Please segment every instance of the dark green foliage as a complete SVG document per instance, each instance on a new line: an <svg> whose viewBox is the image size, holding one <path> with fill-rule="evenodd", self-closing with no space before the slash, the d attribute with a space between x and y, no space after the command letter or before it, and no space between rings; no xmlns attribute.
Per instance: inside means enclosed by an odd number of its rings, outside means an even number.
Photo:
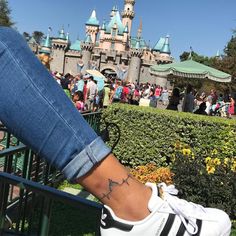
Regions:
<svg viewBox="0 0 236 236"><path fill-rule="evenodd" d="M231 168L236 164L233 164L233 159L230 159L226 165L225 159L217 158L212 158L212 164L206 164L205 159L200 156L184 155L180 152L176 152L175 161L171 164L171 168L174 173L174 182L177 188L180 192L179 196L185 199L202 205L208 207L218 208L224 210L230 215L231 219L236 219L236 184L236 173ZM213 163L216 159L220 162L217 165Z"/></svg>
<svg viewBox="0 0 236 236"><path fill-rule="evenodd" d="M228 120L220 118L210 117L172 111L162 110L145 107L140 107L117 104L118 105L113 105L104 111L103 118L108 121L118 124L121 130L121 138L118 144L114 150L115 155L119 158L122 163L129 166L133 166L144 165L151 162L155 162L159 166L164 166L168 164L165 162L171 159L173 152L173 147L177 141L187 144L193 149L196 155L200 155L204 158L208 156L209 151L222 146L228 139L232 146L225 150L218 150L222 153L222 157L236 157L236 144L234 135L229 134L229 130L236 131L236 122L233 120Z"/></svg>
<svg viewBox="0 0 236 236"><path fill-rule="evenodd" d="M43 38L44 35L45 34L40 31L34 31L32 34L32 36L36 41L39 45L40 44Z"/></svg>
<svg viewBox="0 0 236 236"><path fill-rule="evenodd" d="M116 104L104 110L103 117L106 120L118 124L121 130L121 140L114 150L115 154L124 165L133 167L147 164L152 162L156 163L158 167L170 165L169 166L174 174L174 182L180 191L180 196L188 200L205 206L216 207L224 210L230 215L232 220L236 218L236 173L234 160L236 159L236 120L231 120L215 117L202 116L186 113L126 105ZM215 168L214 173L209 173L205 159L209 158L220 161L221 164L215 164ZM178 153L176 150L178 144L183 144ZM182 154L182 151L191 152L191 155ZM228 158L230 165L224 165ZM111 138L115 135L116 134L111 134Z"/></svg>
<svg viewBox="0 0 236 236"><path fill-rule="evenodd" d="M11 27L15 24L12 21L10 16L11 12L11 11L8 5L8 1L6 0L0 0L0 26L4 26Z"/></svg>

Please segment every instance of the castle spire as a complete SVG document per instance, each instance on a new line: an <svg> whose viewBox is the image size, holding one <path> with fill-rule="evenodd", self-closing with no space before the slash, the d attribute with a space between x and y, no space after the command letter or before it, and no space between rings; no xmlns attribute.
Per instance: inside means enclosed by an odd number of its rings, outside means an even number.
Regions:
<svg viewBox="0 0 236 236"><path fill-rule="evenodd" d="M141 39L143 26L142 23L142 19L140 19L140 23L137 34L137 38L140 39Z"/></svg>
<svg viewBox="0 0 236 236"><path fill-rule="evenodd" d="M169 36L168 34L165 38L165 41L163 46L161 50L161 54L162 53L170 55L171 54L169 40Z"/></svg>
<svg viewBox="0 0 236 236"><path fill-rule="evenodd" d="M93 10L90 17L86 23L86 25L97 26L99 26L99 21L98 21L96 16L96 12L97 11Z"/></svg>
<svg viewBox="0 0 236 236"><path fill-rule="evenodd" d="M132 26L132 22L135 15L134 9L135 1L136 0L125 0L124 3L124 9L122 13L122 20L123 18L122 22L125 27L128 22L128 24L129 32L131 33Z"/></svg>
<svg viewBox="0 0 236 236"><path fill-rule="evenodd" d="M64 27L63 26L59 32L59 39L61 39L66 40L66 36L64 31Z"/></svg>

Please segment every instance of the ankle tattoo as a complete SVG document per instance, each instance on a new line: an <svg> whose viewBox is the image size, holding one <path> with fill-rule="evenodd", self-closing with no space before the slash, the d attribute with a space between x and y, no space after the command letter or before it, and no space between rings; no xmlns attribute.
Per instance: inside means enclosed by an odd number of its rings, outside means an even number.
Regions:
<svg viewBox="0 0 236 236"><path fill-rule="evenodd" d="M115 187L119 187L125 184L128 185L130 184L128 182L130 178L131 178L133 177L129 174L127 177L127 178L121 180L123 181L119 182L118 182L111 179L108 179L108 191L107 193L103 193L101 198L99 199L101 200L105 198L108 198L106 199L110 200L110 196L114 188Z"/></svg>

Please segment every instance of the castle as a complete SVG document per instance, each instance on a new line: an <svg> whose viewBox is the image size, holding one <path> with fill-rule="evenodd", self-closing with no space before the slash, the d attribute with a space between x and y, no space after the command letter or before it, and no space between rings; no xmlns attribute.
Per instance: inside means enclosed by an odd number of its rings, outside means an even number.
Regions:
<svg viewBox="0 0 236 236"><path fill-rule="evenodd" d="M165 86L167 81L163 78L158 78L150 74L149 69L151 65L171 63L173 60L170 49L169 40L169 36L164 37L159 39L154 47L150 48L142 37L142 21L135 37L131 36L132 23L135 16L134 6L136 0L124 0L124 10L120 13L116 6L112 8L109 22L103 21L100 26L95 9L86 23L86 38L82 41L78 39L74 42L70 43L69 34L64 32L64 29L61 29L57 37L50 37L49 32L38 53L45 53L50 54L51 58L50 67L52 71L57 71L61 73L70 73L76 76L79 72L86 73L86 69L97 69L102 73L108 75L114 75L121 79L131 82L147 82L159 84Z"/></svg>

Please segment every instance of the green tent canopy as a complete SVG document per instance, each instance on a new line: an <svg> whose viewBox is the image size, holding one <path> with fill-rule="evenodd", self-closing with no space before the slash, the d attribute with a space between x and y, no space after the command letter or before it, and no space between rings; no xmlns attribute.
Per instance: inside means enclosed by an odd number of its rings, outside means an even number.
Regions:
<svg viewBox="0 0 236 236"><path fill-rule="evenodd" d="M196 78L203 79L208 79L219 82L231 82L231 75L228 74L208 66L202 64L192 60L186 60L186 61L168 64L162 65L155 65L150 67L150 73L158 76L165 77L172 76L182 78L188 78L192 79Z"/></svg>

